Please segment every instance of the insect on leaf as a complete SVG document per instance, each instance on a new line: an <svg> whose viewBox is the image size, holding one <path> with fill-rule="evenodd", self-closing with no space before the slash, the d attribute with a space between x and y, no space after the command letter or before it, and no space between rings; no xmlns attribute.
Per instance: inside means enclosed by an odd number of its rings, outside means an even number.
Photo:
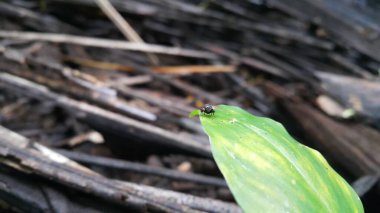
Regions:
<svg viewBox="0 0 380 213"><path fill-rule="evenodd" d="M281 124L268 118L254 116L238 107L218 105L213 116L205 115L199 115L204 131L208 134L211 144L213 157L224 176L236 200L245 212L298 213L328 212L339 213L364 212L362 204L358 196L350 186L340 175L335 172L320 153L301 144L291 137Z"/></svg>

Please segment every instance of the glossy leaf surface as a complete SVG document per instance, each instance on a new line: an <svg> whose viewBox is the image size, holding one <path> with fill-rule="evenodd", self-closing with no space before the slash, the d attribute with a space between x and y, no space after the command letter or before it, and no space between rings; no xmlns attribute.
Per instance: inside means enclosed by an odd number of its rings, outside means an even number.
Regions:
<svg viewBox="0 0 380 213"><path fill-rule="evenodd" d="M364 212L360 199L351 187L340 175L335 172L320 153L301 144L291 137L281 124L268 118L254 116L238 107L220 105L216 107L214 115L200 114L201 123L211 142L213 156L225 178L236 200L245 212L275 212L291 213L332 212L337 213ZM191 115L198 114L194 111Z"/></svg>

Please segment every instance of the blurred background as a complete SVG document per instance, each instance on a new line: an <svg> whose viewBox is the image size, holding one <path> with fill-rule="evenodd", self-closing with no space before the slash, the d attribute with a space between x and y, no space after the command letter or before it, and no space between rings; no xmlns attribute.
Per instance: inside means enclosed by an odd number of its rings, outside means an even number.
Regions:
<svg viewBox="0 0 380 213"><path fill-rule="evenodd" d="M255 115L270 117L281 122L298 141L320 151L330 163L355 189L360 196L367 212L379 212L380 124L380 2L376 0L118 0L2 0L0 6L0 210L7 212L240 212L217 167L212 159L208 139L200 126L198 118L188 118L189 113L207 103L213 105L224 104L240 106Z"/></svg>

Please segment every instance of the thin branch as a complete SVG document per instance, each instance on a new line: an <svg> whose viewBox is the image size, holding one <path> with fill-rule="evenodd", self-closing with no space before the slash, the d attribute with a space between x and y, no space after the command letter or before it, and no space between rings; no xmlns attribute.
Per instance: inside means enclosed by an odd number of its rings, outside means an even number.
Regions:
<svg viewBox="0 0 380 213"><path fill-rule="evenodd" d="M127 21L123 18L108 0L97 0L96 2L101 9L110 19L117 27L123 34L124 36L132 42L139 43L145 43L143 40ZM147 55L151 62L155 65L159 64L159 60L158 59L155 55L151 54L147 54Z"/></svg>
<svg viewBox="0 0 380 213"><path fill-rule="evenodd" d="M234 72L236 68L235 66L227 65L183 65L179 66L154 66L149 68L156 73L169 74L185 75L186 74L194 74L201 73L199 74L218 73L227 73ZM65 61L73 62L80 65L98 69L114 70L118 71L129 72L135 71L132 66L128 66L121 64L116 63L104 62L94 60L85 58L71 57L64 57Z"/></svg>
<svg viewBox="0 0 380 213"><path fill-rule="evenodd" d="M169 47L160 45L141 43L136 43L124 41L89 37L69 35L65 34L45 33L26 32L20 31L8 31L0 30L0 38L8 38L24 40L37 41L42 41L60 43L76 44L79 45L95 47L115 49L121 49L125 50L146 52L179 56L195 58L211 59L215 59L216 55L209 52L187 49L180 48L176 47Z"/></svg>
<svg viewBox="0 0 380 213"><path fill-rule="evenodd" d="M89 164L101 166L111 168L122 170L131 171L146 174L155 175L172 179L177 180L193 182L203 184L218 186L223 187L227 187L226 183L223 179L202 175L190 173L186 173L173 170L169 169L162 168L149 166L139 163L122 160L113 159L104 157L95 156L82 153L56 149L57 152L71 159L85 164Z"/></svg>

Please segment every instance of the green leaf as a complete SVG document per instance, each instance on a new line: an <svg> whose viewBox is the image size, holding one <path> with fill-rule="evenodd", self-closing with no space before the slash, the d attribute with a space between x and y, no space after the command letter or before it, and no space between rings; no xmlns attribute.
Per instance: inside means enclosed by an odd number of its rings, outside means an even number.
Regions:
<svg viewBox="0 0 380 213"><path fill-rule="evenodd" d="M217 164L224 176L236 200L245 212L296 213L328 212L339 213L364 212L362 204L358 196L350 186L340 175L335 172L320 153L299 143L291 137L281 124L268 118L254 116L238 107L219 105L215 111L215 115L200 115L201 123L211 142L212 152Z"/></svg>

